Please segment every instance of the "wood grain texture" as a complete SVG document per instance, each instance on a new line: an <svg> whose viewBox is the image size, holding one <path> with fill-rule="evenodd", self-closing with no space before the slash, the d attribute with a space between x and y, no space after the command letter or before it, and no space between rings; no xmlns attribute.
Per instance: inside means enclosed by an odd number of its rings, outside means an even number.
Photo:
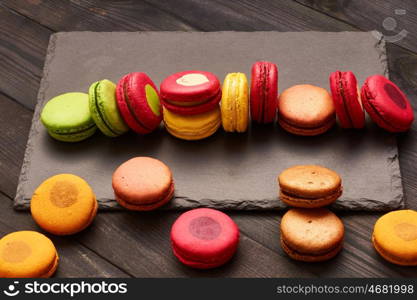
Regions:
<svg viewBox="0 0 417 300"><path fill-rule="evenodd" d="M12 12L8 9L3 7L2 2L0 2L0 67L2 74L2 80L0 80L0 91L5 94L21 103L27 107L33 109L36 103L37 92L42 74L42 69L50 34L52 31L27 18Z"/></svg>
<svg viewBox="0 0 417 300"><path fill-rule="evenodd" d="M14 102L19 102L30 108L34 106L49 35L55 31L88 30L98 31L175 30L268 30L291 31L315 30L332 31L380 29L384 19L391 15L394 8L406 8L406 17L397 17L398 29L402 26L412 33L416 32L416 1L358 1L283 1L190 1L101 1L5 0L0 3L0 66L2 73L0 84L0 128L2 136L0 143L0 235L23 229L38 229L28 213L17 213L11 209L11 198L14 194L30 123L31 111ZM342 214L346 227L346 237L344 251L332 261L320 264L310 264L295 262L287 258L279 246L279 222L282 215L274 212L262 213L230 213L241 229L241 241L237 255L231 262L220 268L206 272L189 269L178 263L171 253L169 242L169 230L178 213L156 212L146 214L122 212L118 213L100 213L91 227L79 234L69 237L52 237L61 255L61 264L56 276L65 277L91 276L102 277L122 277L130 275L140 277L352 277L382 277L417 276L415 269L395 266L382 260L374 251L370 242L370 236L377 214ZM401 41L388 46L389 63L392 79L406 91L416 111L417 73L417 41L412 34ZM417 169L417 123L409 132L399 137L400 160L408 206L417 210Z"/></svg>
<svg viewBox="0 0 417 300"><path fill-rule="evenodd" d="M14 198L16 191L18 179L22 163L33 112L12 100L5 95L0 93L0 134L1 138L0 147L0 191L5 194L10 198Z"/></svg>
<svg viewBox="0 0 417 300"><path fill-rule="evenodd" d="M417 6L415 0L375 0L371 1L351 0L350 1L340 0L336 1L332 0L297 0L295 1L349 24L354 26L359 29L365 31L378 30L389 38L395 36L403 30L407 31L405 37L393 43L413 51L417 51L417 40L414 35L417 31Z"/></svg>

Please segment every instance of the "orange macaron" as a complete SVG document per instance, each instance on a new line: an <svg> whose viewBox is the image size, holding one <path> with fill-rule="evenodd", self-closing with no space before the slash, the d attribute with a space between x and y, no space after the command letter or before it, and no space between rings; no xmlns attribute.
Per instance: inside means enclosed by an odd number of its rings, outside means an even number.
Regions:
<svg viewBox="0 0 417 300"><path fill-rule="evenodd" d="M407 266L417 266L417 211L413 210L400 210L387 213L378 219L374 227L372 238L373 244L376 250L383 258L392 263Z"/></svg>
<svg viewBox="0 0 417 300"><path fill-rule="evenodd" d="M5 278L48 278L52 276L56 270L58 265L58 255L56 249L51 240L42 234L34 231L18 231L8 234L0 239L0 277Z"/></svg>
<svg viewBox="0 0 417 300"><path fill-rule="evenodd" d="M309 262L315 262L324 261L332 258L339 253L343 246L344 230L344 226L341 220L333 213L326 208L308 209L295 208L288 210L282 218L280 226L281 238L281 245L283 249L292 259Z"/></svg>
<svg viewBox="0 0 417 300"><path fill-rule="evenodd" d="M125 162L117 168L112 177L112 185L115 195L116 201L122 206L130 210L145 211L153 210L162 206L172 199L174 194L174 185L172 173L169 167L159 160L149 157L135 157Z"/></svg>
<svg viewBox="0 0 417 300"><path fill-rule="evenodd" d="M279 192L279 196L282 201L288 205L295 207L306 208L316 208L329 205L338 199L342 194L342 182L340 176L334 171L324 167L316 165L298 165L286 169L278 176Z"/></svg>
<svg viewBox="0 0 417 300"><path fill-rule="evenodd" d="M287 89L279 96L278 107L279 116L278 121L282 128L291 133L304 136L312 136L321 134L329 130L334 125L336 120L334 103L328 91L321 87L305 84L293 86Z"/></svg>
<svg viewBox="0 0 417 300"><path fill-rule="evenodd" d="M32 197L30 207L32 216L38 225L46 231L58 235L66 235L78 233L90 225L96 216L98 205L95 194L87 182L82 178L72 174L60 174L51 177L44 181L35 191Z"/></svg>

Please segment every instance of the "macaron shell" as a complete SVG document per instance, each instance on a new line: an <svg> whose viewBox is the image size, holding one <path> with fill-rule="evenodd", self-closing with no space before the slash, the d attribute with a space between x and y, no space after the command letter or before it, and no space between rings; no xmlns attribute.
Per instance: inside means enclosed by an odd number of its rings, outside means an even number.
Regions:
<svg viewBox="0 0 417 300"><path fill-rule="evenodd" d="M188 71L184 71L173 74L164 79L160 86L161 98L168 99L174 101L192 102L210 98L217 94L220 88L220 83L217 77L212 73L204 71L194 70L190 70ZM201 78L194 84L191 80L187 79L196 75Z"/></svg>
<svg viewBox="0 0 417 300"><path fill-rule="evenodd" d="M358 91L357 81L355 75L349 71L345 72L337 71L330 74L330 85L332 96L336 111L340 124L344 128L355 128L359 129L365 127L365 117L363 108L361 102L360 95Z"/></svg>
<svg viewBox="0 0 417 300"><path fill-rule="evenodd" d="M173 245L174 253L186 261L203 264L214 265L218 265L218 263L224 263L227 259L231 257L236 250L239 238L239 231L237 226L230 217L219 211L207 208L202 208L189 211L181 215L174 223L171 230L171 240Z"/></svg>
<svg viewBox="0 0 417 300"><path fill-rule="evenodd" d="M410 128L414 118L414 113L409 101L404 93L391 81L381 75L373 75L366 79L361 91L362 101L365 109L375 123L376 123L381 127L391 132L401 132L406 131Z"/></svg>
<svg viewBox="0 0 417 300"><path fill-rule="evenodd" d="M333 249L325 253L319 255L315 254L311 255L307 254L301 254L294 250L290 248L289 247L281 237L280 239L280 243L282 248L287 255L291 258L298 261L309 262L320 262L329 260L336 256L342 249L343 248L343 244L341 243Z"/></svg>
<svg viewBox="0 0 417 300"><path fill-rule="evenodd" d="M71 133L61 134L48 130L49 135L55 139L64 142L79 142L84 140L90 137L95 133L97 129L97 125L94 125L89 128L80 132L75 133Z"/></svg>
<svg viewBox="0 0 417 300"><path fill-rule="evenodd" d="M47 128L57 133L67 133L78 132L87 129L94 125L94 122L90 113L88 95L84 93L73 92L75 93L67 93L56 96L47 102L43 108L41 114L41 121Z"/></svg>
<svg viewBox="0 0 417 300"><path fill-rule="evenodd" d="M151 132L158 127L162 119L161 110L159 114L155 114L148 102L149 90L149 85L158 96L159 101L159 95L154 84L148 76L144 73L138 72L125 75L118 83L116 90L117 104L120 112L125 122L131 129L140 134L146 134Z"/></svg>
<svg viewBox="0 0 417 300"><path fill-rule="evenodd" d="M106 135L110 137L116 137L128 131L128 127L124 122L118 110L116 98L116 85L112 82L106 79L99 81L92 84L89 89L89 105L91 114L98 128Z"/></svg>
<svg viewBox="0 0 417 300"><path fill-rule="evenodd" d="M293 195L308 198L324 197L330 195L339 190L342 183L340 176L334 171L324 167L316 165L299 165L285 169L278 177L278 182L281 190L289 192Z"/></svg>
<svg viewBox="0 0 417 300"><path fill-rule="evenodd" d="M149 157L135 157L120 165L113 174L112 179L112 184L115 194L118 199L122 200L121 205L125 202L133 206L145 206L149 204L155 204L165 200L167 196L171 191L173 187L173 179L171 171L167 165L156 159Z"/></svg>
<svg viewBox="0 0 417 300"><path fill-rule="evenodd" d="M322 134L326 132L331 129L334 125L336 120L333 118L329 120L324 124L318 127L314 128L301 128L291 124L287 123L284 119L280 118L278 121L279 125L285 130L290 133L301 136L314 136Z"/></svg>
<svg viewBox="0 0 417 300"><path fill-rule="evenodd" d="M286 212L283 217L280 225L281 237L286 246L302 255L315 256L326 255L333 250L339 247L343 241L344 233L344 226L341 220L333 213L327 209L323 208L311 209L294 208Z"/></svg>
<svg viewBox="0 0 417 300"><path fill-rule="evenodd" d="M248 126L249 112L248 84L245 74L241 73L228 73L224 81L223 86L221 105L222 124L225 131L230 132L245 132Z"/></svg>
<svg viewBox="0 0 417 300"><path fill-rule="evenodd" d="M373 234L373 241L375 248L384 258L393 263L401 265L417 265L417 211L411 210L398 210L386 214L379 218L375 224Z"/></svg>
<svg viewBox="0 0 417 300"><path fill-rule="evenodd" d="M201 114L214 109L218 106L222 96L221 90L219 90L217 94L208 99L203 101L193 102L184 102L172 101L162 98L161 101L163 105L166 109L178 114L187 115Z"/></svg>
<svg viewBox="0 0 417 300"><path fill-rule="evenodd" d="M24 278L49 277L53 274L57 267L58 257L55 247L49 238L40 233L33 231L19 231L8 234L0 240L0 277L7 278Z"/></svg>
<svg viewBox="0 0 417 300"><path fill-rule="evenodd" d="M213 110L202 114L187 116L176 114L164 108L164 120L165 126L168 132L174 136L181 139L188 140L199 140L208 137L212 135L217 131L221 124L221 117L220 108L218 107Z"/></svg>
<svg viewBox="0 0 417 300"><path fill-rule="evenodd" d="M138 204L129 202L115 194L115 198L118 203L123 207L130 210L137 211L150 211L158 208L163 206L169 202L174 196L175 193L174 182L172 182L170 187L165 195L163 195L158 199L155 202L146 204Z"/></svg>
<svg viewBox="0 0 417 300"><path fill-rule="evenodd" d="M55 139L66 142L76 142L81 141L93 135L96 130L96 126L90 112L88 94L76 92L74 93L67 93L59 95L53 98L46 103L42 110L40 118L42 123L46 128L49 134Z"/></svg>
<svg viewBox="0 0 417 300"><path fill-rule="evenodd" d="M292 207L307 208L318 208L327 206L331 204L337 200L342 194L343 190L341 186L340 189L329 195L311 199L299 197L292 195L287 194L284 192L280 191L279 196L280 200Z"/></svg>
<svg viewBox="0 0 417 300"><path fill-rule="evenodd" d="M251 114L251 119L259 123L269 123L273 122L276 116L278 89L278 70L276 65L270 62L257 62L252 66L251 77L250 104Z"/></svg>
<svg viewBox="0 0 417 300"><path fill-rule="evenodd" d="M296 85L287 89L280 95L278 103L278 109L280 117L284 119L288 124L305 129L321 127L322 126L329 123L329 121L334 119L335 115L335 110L332 98L328 92L323 88L311 85L304 84L302 85Z"/></svg>
<svg viewBox="0 0 417 300"><path fill-rule="evenodd" d="M68 174L60 174L51 177L44 181L35 191L31 200L31 214L37 224L45 230L56 235L67 235L79 232L86 228L92 221L96 214L98 205L94 194L91 188L86 181L76 175Z"/></svg>

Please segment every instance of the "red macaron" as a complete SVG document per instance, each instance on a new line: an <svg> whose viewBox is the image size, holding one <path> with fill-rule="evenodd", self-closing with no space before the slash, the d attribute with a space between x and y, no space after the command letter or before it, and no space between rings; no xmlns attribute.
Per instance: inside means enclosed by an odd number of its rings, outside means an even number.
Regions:
<svg viewBox="0 0 417 300"><path fill-rule="evenodd" d="M220 83L217 77L213 73L202 71L192 70L190 71L184 71L173 74L164 79L160 86L161 98L162 103L165 108L177 114L187 115L200 114L212 110L217 106L221 99L221 92Z"/></svg>
<svg viewBox="0 0 417 300"><path fill-rule="evenodd" d="M251 119L259 123L273 123L275 118L277 109L278 83L278 69L276 65L270 62L264 61L253 63L251 74L250 106Z"/></svg>
<svg viewBox="0 0 417 300"><path fill-rule="evenodd" d="M116 91L117 105L121 115L127 125L134 131L141 134L146 134L155 130L159 125L162 120L162 112L160 104L160 97L157 88L150 78L145 73L139 72L133 72L135 73L130 73L121 78L117 85Z"/></svg>
<svg viewBox="0 0 417 300"><path fill-rule="evenodd" d="M174 255L184 264L194 268L205 269L214 268L224 264L231 259L237 249L239 238L239 229L233 220L224 213L214 209L204 208L198 208L184 213L176 220L171 229L171 241Z"/></svg>
<svg viewBox="0 0 417 300"><path fill-rule="evenodd" d="M406 96L397 85L382 75L373 75L366 79L361 91L362 102L366 111L376 124L390 132L403 132L409 129L414 119L414 113L409 101Z"/></svg>
<svg viewBox="0 0 417 300"><path fill-rule="evenodd" d="M346 128L354 128L359 129L365 127L365 116L361 101L356 78L354 74L350 71L343 72L341 71L336 71L331 74L329 79L332 96L337 116L341 127Z"/></svg>

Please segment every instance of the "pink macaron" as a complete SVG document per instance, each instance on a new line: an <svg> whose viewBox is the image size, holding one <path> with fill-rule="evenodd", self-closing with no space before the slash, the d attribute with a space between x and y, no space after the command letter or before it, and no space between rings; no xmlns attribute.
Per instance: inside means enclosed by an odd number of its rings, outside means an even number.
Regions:
<svg viewBox="0 0 417 300"><path fill-rule="evenodd" d="M365 127L365 116L361 101L356 78L354 74L350 71L343 72L341 71L336 71L331 74L329 79L332 96L337 116L341 127L346 128L354 128L359 129Z"/></svg>
<svg viewBox="0 0 417 300"><path fill-rule="evenodd" d="M366 79L361 91L362 102L366 111L376 124L390 132L403 132L409 129L414 119L414 113L409 101L406 96L397 85L382 75L373 75Z"/></svg>
<svg viewBox="0 0 417 300"><path fill-rule="evenodd" d="M278 98L277 100L278 92L278 69L275 63L264 61L260 61L253 64L251 72L250 106L251 117L253 121L260 123L270 123L274 122L276 115Z"/></svg>
<svg viewBox="0 0 417 300"><path fill-rule="evenodd" d="M239 238L239 229L233 220L224 213L214 209L204 208L197 208L184 213L176 220L171 229L171 241L174 255L184 264L194 268L205 269L214 268L222 265L231 259L237 249Z"/></svg>
<svg viewBox="0 0 417 300"><path fill-rule="evenodd" d="M117 105L121 115L127 125L134 131L140 134L146 134L152 132L158 127L162 120L162 112L160 102L160 97L157 88L151 79L144 72L134 72L126 75L120 79L117 85L116 92Z"/></svg>

